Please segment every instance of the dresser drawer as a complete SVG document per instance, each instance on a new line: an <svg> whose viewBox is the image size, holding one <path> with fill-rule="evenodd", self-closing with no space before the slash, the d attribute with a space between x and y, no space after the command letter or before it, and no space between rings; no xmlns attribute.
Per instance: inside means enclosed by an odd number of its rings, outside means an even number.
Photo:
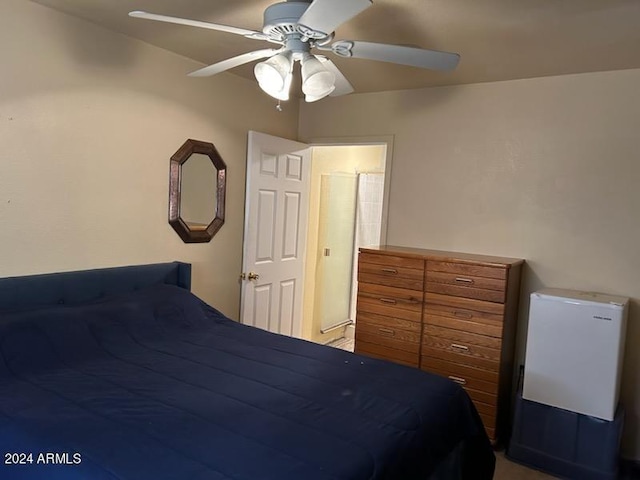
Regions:
<svg viewBox="0 0 640 480"><path fill-rule="evenodd" d="M480 405L484 405L488 408L495 410L497 409L497 394L492 394L484 392L479 390L475 390L467 387L465 389L473 401L476 406Z"/></svg>
<svg viewBox="0 0 640 480"><path fill-rule="evenodd" d="M476 334L429 324L425 324L423 331L423 338L436 337L446 343L449 342L454 345L458 345L459 349L466 350L461 347L469 346L477 346L489 348L498 352L500 351L502 343L500 338ZM499 361L499 353L497 358Z"/></svg>
<svg viewBox="0 0 640 480"><path fill-rule="evenodd" d="M427 271L426 276L427 283L436 283L472 289L476 289L491 290L499 292L503 292L506 287L506 281L502 279L497 279L458 274L441 272L435 272Z"/></svg>
<svg viewBox="0 0 640 480"><path fill-rule="evenodd" d="M418 367L419 361L419 357L417 353L413 353L392 348L374 343L370 343L356 338L355 345L355 353L357 354L394 362L413 367Z"/></svg>
<svg viewBox="0 0 640 480"><path fill-rule="evenodd" d="M413 354L418 355L420 351L420 342L417 340L418 336L414 339L397 332L403 332L405 331L389 329L385 331L380 331L376 328L365 328L356 328L355 337L355 346L362 342L384 346L395 350L404 351ZM405 332L405 333L411 336L411 332Z"/></svg>
<svg viewBox="0 0 640 480"><path fill-rule="evenodd" d="M357 319L364 315L384 316L398 320L404 320L420 324L423 312L419 311L400 309L368 297L360 297L359 295L357 303Z"/></svg>
<svg viewBox="0 0 640 480"><path fill-rule="evenodd" d="M504 313L504 305L496 303L432 293L425 293L425 323L429 324L498 338L502 337Z"/></svg>
<svg viewBox="0 0 640 480"><path fill-rule="evenodd" d="M363 251L359 253L359 263L377 264L394 268L398 267L416 270L423 272L425 263L424 259L411 257L387 255L371 253Z"/></svg>
<svg viewBox="0 0 640 480"><path fill-rule="evenodd" d="M424 370L442 375L449 378L464 387L474 399L493 406L497 405L498 383L499 378L497 372L492 372L478 369L446 361L426 355L423 352L420 368ZM475 396L470 392L477 392L481 394Z"/></svg>
<svg viewBox="0 0 640 480"><path fill-rule="evenodd" d="M433 337L425 335L422 339L422 345L425 349L425 353L431 352L431 355L436 356L447 355L446 358L475 367L499 370L500 366L500 351L493 348L488 348L468 343L453 341L449 339L440 337ZM447 356L450 354L456 357ZM439 353L434 353L435 349Z"/></svg>
<svg viewBox="0 0 640 480"><path fill-rule="evenodd" d="M435 339L430 339L424 338L422 344L422 354L450 362L467 365L476 369L482 369L497 373L499 370L500 361L492 357L499 356L499 352L495 353L491 352L491 358L485 351L480 352L479 349L488 350L481 347L477 347L469 346L469 350L464 351L459 349L451 348L449 343L445 343Z"/></svg>
<svg viewBox="0 0 640 480"><path fill-rule="evenodd" d="M386 327L396 329L401 329L407 331L416 332L419 336L421 332L421 325L419 318L415 321L394 317L376 314L358 310L357 313L356 324L357 328L361 325L365 324L375 326Z"/></svg>
<svg viewBox="0 0 640 480"><path fill-rule="evenodd" d="M429 309L433 309L443 315L450 316L456 318L462 318L480 322L480 318L498 322L502 322L505 309L504 305L475 299L456 297L430 292L425 294L424 300L427 304Z"/></svg>
<svg viewBox="0 0 640 480"><path fill-rule="evenodd" d="M425 286L425 291L475 299L499 303L504 303L505 299L506 284L505 280L501 280L481 277L465 276L450 273L434 272L429 271L426 273Z"/></svg>
<svg viewBox="0 0 640 480"><path fill-rule="evenodd" d="M389 325L384 325L366 322L361 319L356 323L356 335L361 335L365 334L370 335L374 335L380 338L395 340L403 343L408 342L418 345L420 342L420 332L418 331L405 330Z"/></svg>
<svg viewBox="0 0 640 480"><path fill-rule="evenodd" d="M429 313L425 315L425 325L431 325L455 330L459 331L472 333L487 336L498 339L502 338L502 323L500 322L494 325L466 320L462 320L457 318L450 318Z"/></svg>
<svg viewBox="0 0 640 480"><path fill-rule="evenodd" d="M467 393L472 400L477 410L480 414L484 414L495 418L496 414L496 406L488 404L478 400L474 399L470 390L466 388L465 389Z"/></svg>
<svg viewBox="0 0 640 480"><path fill-rule="evenodd" d="M424 290L424 260L372 254L366 253L360 253L358 263L358 282L372 283L420 291Z"/></svg>
<svg viewBox="0 0 640 480"><path fill-rule="evenodd" d="M421 316L422 308L423 293L412 290L398 288L374 284L364 283L359 283L358 290L358 308L363 304L386 307L393 312L398 312L398 316L401 316L402 311L408 311L417 313Z"/></svg>
<svg viewBox="0 0 640 480"><path fill-rule="evenodd" d="M430 272L440 272L463 276L483 277L488 278L506 280L507 276L507 271L504 267L481 265L472 263L456 262L451 262L436 260L427 260L426 269Z"/></svg>
<svg viewBox="0 0 640 480"><path fill-rule="evenodd" d="M423 271L386 267L374 264L360 263L358 269L358 282L372 283L420 291L424 290L424 275ZM412 275L407 274L412 273Z"/></svg>

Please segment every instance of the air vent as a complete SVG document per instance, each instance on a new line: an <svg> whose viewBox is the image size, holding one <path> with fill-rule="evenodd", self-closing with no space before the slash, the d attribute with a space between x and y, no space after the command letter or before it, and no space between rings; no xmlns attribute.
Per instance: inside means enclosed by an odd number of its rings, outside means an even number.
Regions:
<svg viewBox="0 0 640 480"><path fill-rule="evenodd" d="M266 26L263 30L264 33L268 35L272 39L281 41L285 39L288 35L301 33L298 28L298 24L280 24L278 25L272 25Z"/></svg>

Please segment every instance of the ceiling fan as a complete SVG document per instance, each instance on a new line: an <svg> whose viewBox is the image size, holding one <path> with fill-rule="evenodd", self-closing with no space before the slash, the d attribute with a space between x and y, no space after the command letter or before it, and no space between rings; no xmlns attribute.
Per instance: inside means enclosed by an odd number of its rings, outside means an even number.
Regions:
<svg viewBox="0 0 640 480"><path fill-rule="evenodd" d="M287 1L271 5L264 11L264 25L261 32L242 28L139 11L131 11L128 16L215 30L240 35L252 39L261 40L281 45L280 48L261 49L224 60L190 73L194 77L210 76L256 60L267 59L255 65L254 73L261 89L278 100L288 100L293 74L293 67L296 61L301 62L302 90L307 102L317 101L327 96L345 95L355 90L333 62L323 55L311 54L312 49L329 52L344 58L361 58L437 70L452 70L458 65L459 54L422 49L414 47L348 40L333 41L335 29L372 5L372 0L314 0L310 2L300 1Z"/></svg>

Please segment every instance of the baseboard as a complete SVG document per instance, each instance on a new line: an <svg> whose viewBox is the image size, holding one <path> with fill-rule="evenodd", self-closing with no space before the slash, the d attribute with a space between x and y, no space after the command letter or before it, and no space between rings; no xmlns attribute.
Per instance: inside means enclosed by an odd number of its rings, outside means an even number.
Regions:
<svg viewBox="0 0 640 480"><path fill-rule="evenodd" d="M345 330L345 338L352 340L355 338L355 325L351 324L352 325L348 325Z"/></svg>

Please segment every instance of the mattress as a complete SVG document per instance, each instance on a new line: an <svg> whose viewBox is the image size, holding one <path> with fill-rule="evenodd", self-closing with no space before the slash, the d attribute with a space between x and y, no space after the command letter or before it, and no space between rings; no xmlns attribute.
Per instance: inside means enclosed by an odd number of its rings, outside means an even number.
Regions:
<svg viewBox="0 0 640 480"><path fill-rule="evenodd" d="M187 291L174 286L161 285L84 304L22 310L0 314L0 450L4 455L0 478L22 479L215 480L229 479L318 480L428 479L454 451L459 452L456 468L462 478L480 480L493 478L494 456L476 410L464 390L447 379L418 370L271 333L234 322Z"/></svg>

